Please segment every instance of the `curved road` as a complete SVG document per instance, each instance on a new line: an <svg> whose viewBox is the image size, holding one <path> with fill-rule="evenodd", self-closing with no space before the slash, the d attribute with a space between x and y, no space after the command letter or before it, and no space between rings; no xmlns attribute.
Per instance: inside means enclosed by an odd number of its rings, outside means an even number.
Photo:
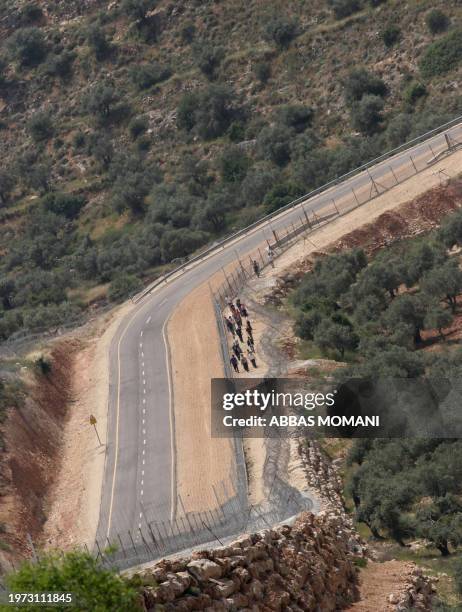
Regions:
<svg viewBox="0 0 462 612"><path fill-rule="evenodd" d="M168 348L165 330L170 314L188 293L236 258L236 249L242 256L259 246L265 239L267 222L198 262L142 299L122 321L112 343L110 351L110 381L108 415L108 441L97 538L101 542L107 538L111 541L119 533L136 532L146 519L159 521L171 519L175 507L174 448L171 384ZM433 156L429 146L437 153L446 147L445 136L441 134L374 167L369 171L378 183L391 185L394 179L393 172L397 175L411 174L409 154L411 153L418 168L422 169ZM358 193L366 193L371 187L369 172L365 171L317 196L302 202L306 212L320 210L334 199L338 202L352 195L352 188ZM271 220L271 228L277 230L300 220L300 204ZM448 130L453 138L462 140L462 124Z"/></svg>

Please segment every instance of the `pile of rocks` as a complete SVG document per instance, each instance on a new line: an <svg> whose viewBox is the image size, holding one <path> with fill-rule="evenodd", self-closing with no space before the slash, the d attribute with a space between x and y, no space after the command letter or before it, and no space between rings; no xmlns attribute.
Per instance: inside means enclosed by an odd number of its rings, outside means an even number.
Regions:
<svg viewBox="0 0 462 612"><path fill-rule="evenodd" d="M284 525L257 533L243 536L226 546L218 548L193 552L188 558L171 560L165 559L138 574L143 584L155 581L157 586L144 586L141 591L146 610L162 609L166 611L173 610L177 612L197 610L311 611L320 610L328 612L345 608L358 598L357 573L347 534L339 517L326 511L317 515L302 513L292 525Z"/></svg>
<svg viewBox="0 0 462 612"><path fill-rule="evenodd" d="M436 591L433 579L424 575L422 569L413 564L405 583L404 588L398 596L390 595L389 602L396 605L396 612L403 612L411 610L418 612L426 612L433 609L432 603L432 599Z"/></svg>

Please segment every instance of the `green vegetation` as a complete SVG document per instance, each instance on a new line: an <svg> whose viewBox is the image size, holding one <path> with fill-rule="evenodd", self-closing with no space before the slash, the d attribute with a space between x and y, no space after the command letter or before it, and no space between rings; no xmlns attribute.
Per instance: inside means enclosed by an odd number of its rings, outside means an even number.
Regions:
<svg viewBox="0 0 462 612"><path fill-rule="evenodd" d="M381 33L381 37L386 47L391 47L395 45L399 41L401 37L401 31L399 27L393 24L389 24Z"/></svg>
<svg viewBox="0 0 462 612"><path fill-rule="evenodd" d="M457 28L433 43L427 48L420 61L420 69L423 76L427 78L445 74L458 66L462 61L462 29Z"/></svg>
<svg viewBox="0 0 462 612"><path fill-rule="evenodd" d="M90 554L75 551L64 554L50 553L41 555L37 563L29 562L24 563L17 572L7 576L7 583L10 590L16 592L70 592L74 594L76 604L78 609L99 612L112 612L116 610L131 610L136 611L139 607L136 590L130 581L122 578L113 571L103 568ZM66 610L70 607L57 605L43 608L45 610ZM35 605L24 605L19 609L28 610L37 610Z"/></svg>
<svg viewBox="0 0 462 612"><path fill-rule="evenodd" d="M367 525L373 535L379 539L387 535L403 547L407 539L418 537L428 540L443 556L447 556L462 543L462 505L459 498L461 490L459 477L462 446L458 440L356 440L350 452L349 462L356 465L348 485L355 505L357 520Z"/></svg>
<svg viewBox="0 0 462 612"><path fill-rule="evenodd" d="M47 54L47 46L45 38L41 30L35 27L18 29L9 40L9 48L12 55L22 66L32 67L42 63Z"/></svg>
<svg viewBox="0 0 462 612"><path fill-rule="evenodd" d="M282 206L303 194L456 115L462 107L456 89L441 87L440 80L410 72L400 78L400 62L383 63L391 53L386 45L399 44L402 60L411 66L457 30L450 30L435 41L426 24L430 14L413 5L404 10L388 2L340 0L318 3L233 3L193 3L172 14L156 0L126 0L102 11L90 5L80 12L73 3L21 4L8 1L0 28L0 86L2 96L0 194L0 283L10 291L0 305L0 339L83 320L88 303L122 299L172 264L192 255L194 251ZM327 351L340 333L347 361L359 352L357 322L349 332L343 323L323 324L317 338ZM430 311L424 324L444 329L450 309L442 303ZM370 45L372 19L385 44ZM458 8L444 8L450 23L458 24Z"/></svg>
<svg viewBox="0 0 462 612"><path fill-rule="evenodd" d="M445 31L449 27L450 21L448 17L444 12L436 8L429 11L426 16L425 20L429 31L433 34L439 33Z"/></svg>
<svg viewBox="0 0 462 612"><path fill-rule="evenodd" d="M304 278L291 299L299 311L295 326L296 334L304 340L312 341L320 348L338 354L342 358L348 352L353 362L348 371L353 376L383 375L412 377L424 371L426 362L419 350L423 347L422 330L436 329L444 340L444 329L450 325L457 308L457 298L462 292L462 274L457 257L449 256L446 247L461 243L461 212L450 215L435 235L404 243L381 252L368 263L362 251L331 255L318 260L313 271Z"/></svg>

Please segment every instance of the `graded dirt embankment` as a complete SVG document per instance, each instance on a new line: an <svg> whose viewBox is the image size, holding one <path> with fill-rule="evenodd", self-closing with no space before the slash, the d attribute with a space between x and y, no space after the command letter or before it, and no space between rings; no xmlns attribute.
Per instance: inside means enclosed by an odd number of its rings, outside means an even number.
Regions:
<svg viewBox="0 0 462 612"><path fill-rule="evenodd" d="M94 541L99 517L102 484L106 451L107 415L109 384L109 350L112 339L124 315L134 306L130 302L99 317L80 333L80 349L76 354L68 374L72 391L72 400L66 415L59 453L59 461L56 478L47 498L48 511L43 533L43 539L46 546L64 548L84 542L92 547ZM94 429L89 420L91 414L97 418L96 428L101 441L100 445Z"/></svg>
<svg viewBox="0 0 462 612"><path fill-rule="evenodd" d="M175 310L168 324L167 330L170 348L175 420L176 462L177 490L183 501L186 511L199 511L217 507L214 488L220 493L224 490L220 482L225 482L226 490L231 491L230 475L234 467L234 451L230 440L211 437L210 413L211 399L211 379L215 377L223 377L223 365L215 316L208 285L204 284L190 294Z"/></svg>

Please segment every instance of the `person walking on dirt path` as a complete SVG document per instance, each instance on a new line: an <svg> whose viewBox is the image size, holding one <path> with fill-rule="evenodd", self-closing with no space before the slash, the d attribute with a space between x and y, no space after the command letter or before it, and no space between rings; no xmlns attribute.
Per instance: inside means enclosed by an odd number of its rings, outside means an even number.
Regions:
<svg viewBox="0 0 462 612"><path fill-rule="evenodd" d="M240 312L237 310L236 310L233 315L237 327L241 327L242 323L242 318Z"/></svg>
<svg viewBox="0 0 462 612"><path fill-rule="evenodd" d="M249 367L247 359L244 354L243 356L242 354L241 363L243 367L246 372L249 372Z"/></svg>
<svg viewBox="0 0 462 612"><path fill-rule="evenodd" d="M259 278L260 274L260 268L258 262L255 260L253 260L252 264L254 272L257 278Z"/></svg>
<svg viewBox="0 0 462 612"><path fill-rule="evenodd" d="M226 318L225 316L225 320L226 326L228 330L234 338L235 336L235 329L234 324L231 318Z"/></svg>
<svg viewBox="0 0 462 612"><path fill-rule="evenodd" d="M246 308L245 305L238 300L239 303L237 304L241 317L246 318L248 317L248 313Z"/></svg>
<svg viewBox="0 0 462 612"><path fill-rule="evenodd" d="M250 335L248 335L247 342L247 346L254 349L254 341L252 336Z"/></svg>
<svg viewBox="0 0 462 612"><path fill-rule="evenodd" d="M242 353L242 350L237 340L235 340L232 346L232 349L234 353L239 361Z"/></svg>
<svg viewBox="0 0 462 612"><path fill-rule="evenodd" d="M257 369L257 366L255 352L253 347L249 347L247 351L248 357L254 368Z"/></svg>
<svg viewBox="0 0 462 612"><path fill-rule="evenodd" d="M254 341L252 332L251 331L247 331L247 345L250 339L251 344L254 345Z"/></svg>
<svg viewBox="0 0 462 612"><path fill-rule="evenodd" d="M238 337L241 342L245 342L243 340L242 328L240 327L236 327L236 333Z"/></svg>
<svg viewBox="0 0 462 612"><path fill-rule="evenodd" d="M272 250L269 246L268 251L268 260L272 268L274 269L274 255Z"/></svg>
<svg viewBox="0 0 462 612"><path fill-rule="evenodd" d="M248 334L252 334L253 328L251 324L249 319L247 319L246 324L246 331Z"/></svg>
<svg viewBox="0 0 462 612"><path fill-rule="evenodd" d="M230 359L230 362L233 368L236 373L239 373L238 361L234 354L233 354Z"/></svg>

